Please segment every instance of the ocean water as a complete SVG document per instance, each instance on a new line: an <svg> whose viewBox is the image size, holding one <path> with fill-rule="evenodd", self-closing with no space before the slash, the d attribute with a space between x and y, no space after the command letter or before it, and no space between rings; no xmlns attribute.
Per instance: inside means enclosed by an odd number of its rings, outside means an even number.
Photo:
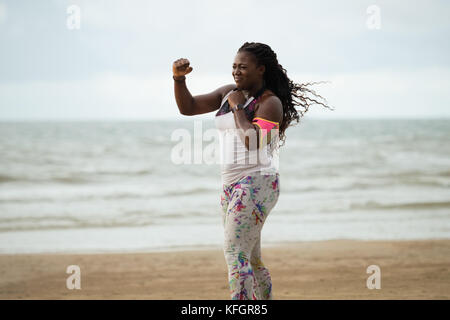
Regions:
<svg viewBox="0 0 450 320"><path fill-rule="evenodd" d="M221 180L219 162L211 163L199 157L212 142L206 140L204 133L214 131L214 122L191 118L185 121L111 122L0 122L0 253L148 251L209 248L220 248L223 240L220 205ZM342 239L427 239L450 238L450 120L314 120L306 118L286 131L287 138L279 153L280 195L278 202L268 217L262 232L263 247L291 241ZM174 132L183 132L191 137L191 161L179 164L174 159L174 151L180 142Z"/></svg>

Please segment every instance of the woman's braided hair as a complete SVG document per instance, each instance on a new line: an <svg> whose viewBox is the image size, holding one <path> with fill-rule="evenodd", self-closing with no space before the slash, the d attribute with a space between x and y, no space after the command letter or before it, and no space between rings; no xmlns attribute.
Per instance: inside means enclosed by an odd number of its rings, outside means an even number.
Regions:
<svg viewBox="0 0 450 320"><path fill-rule="evenodd" d="M322 83L324 81L316 82L310 82L302 84L295 83L288 78L286 70L278 62L276 53L266 44L251 42L246 42L239 48L238 52L244 51L253 54L256 59L257 65L265 65L264 79L266 88L271 90L281 101L283 106L283 120L279 127L279 140L285 142L285 131L290 125L293 120L299 122L300 118L306 113L311 105L318 104L323 106L331 110L335 110L326 104L316 100L320 98L326 102L326 99L319 95L313 90L307 87L311 85ZM295 106L301 106L303 110L296 110ZM312 98L308 97L307 94L313 94Z"/></svg>

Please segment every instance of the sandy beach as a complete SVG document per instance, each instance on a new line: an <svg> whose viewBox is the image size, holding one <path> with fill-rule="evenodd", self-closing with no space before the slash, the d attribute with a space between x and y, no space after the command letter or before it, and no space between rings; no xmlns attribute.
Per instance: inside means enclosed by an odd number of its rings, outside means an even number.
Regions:
<svg viewBox="0 0 450 320"><path fill-rule="evenodd" d="M450 240L386 241L331 240L327 241L292 243L263 248L263 259L272 275L274 299L450 299ZM38 254L0 255L0 299L222 299L229 300L225 260L221 250L204 250L200 251L100 254ZM66 289L66 268L70 265L79 265L81 270L81 290ZM381 289L367 289L366 282L368 276L366 270L369 265L379 265L381 272Z"/></svg>

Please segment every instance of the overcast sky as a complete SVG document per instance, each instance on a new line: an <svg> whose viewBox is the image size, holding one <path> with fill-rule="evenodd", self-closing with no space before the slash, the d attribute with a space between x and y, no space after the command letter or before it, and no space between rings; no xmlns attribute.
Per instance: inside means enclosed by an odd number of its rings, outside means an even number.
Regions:
<svg viewBox="0 0 450 320"><path fill-rule="evenodd" d="M184 1L40 0L0 0L0 120L67 119L186 119L178 112L173 93L172 62L181 57L189 59L194 70L187 77L187 86L193 95L207 93L225 84L233 83L231 68L237 49L246 41L265 42L276 52L280 63L294 82L331 81L314 87L318 93L325 96L335 111L314 105L306 115L311 118L450 117L450 0L406 1L397 0L313 1L244 1ZM67 22L73 22L73 14L66 11L71 4L80 8L80 29L69 29ZM214 112L196 118L213 120ZM379 21L375 11L368 9L373 4L379 11Z"/></svg>

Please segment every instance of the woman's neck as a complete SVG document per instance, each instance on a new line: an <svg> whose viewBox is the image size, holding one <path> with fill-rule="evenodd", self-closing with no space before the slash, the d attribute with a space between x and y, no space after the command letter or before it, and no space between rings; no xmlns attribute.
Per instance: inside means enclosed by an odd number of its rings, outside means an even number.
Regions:
<svg viewBox="0 0 450 320"><path fill-rule="evenodd" d="M262 89L263 85L263 83L262 81L260 82L251 88L247 90L242 90L243 93L246 98L247 99L248 99L253 96L254 97L258 91Z"/></svg>

